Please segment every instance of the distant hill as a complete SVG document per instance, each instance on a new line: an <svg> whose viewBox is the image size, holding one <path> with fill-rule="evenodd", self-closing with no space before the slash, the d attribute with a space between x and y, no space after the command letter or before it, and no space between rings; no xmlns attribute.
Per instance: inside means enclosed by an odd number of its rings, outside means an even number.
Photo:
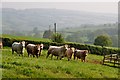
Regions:
<svg viewBox="0 0 120 80"><path fill-rule="evenodd" d="M30 9L18 10L10 8L3 8L2 11L2 25L3 31L6 30L13 30L20 31L24 30L28 31L33 29L33 27L38 27L39 30L43 31L47 29L48 29L48 28L50 24L52 28L53 26L54 25L52 24L57 23L57 29L60 29L70 27L78 27L82 24L100 24L113 23L117 22L117 14L110 14L96 13L88 12L78 11L74 11L58 9L48 9L36 8Z"/></svg>

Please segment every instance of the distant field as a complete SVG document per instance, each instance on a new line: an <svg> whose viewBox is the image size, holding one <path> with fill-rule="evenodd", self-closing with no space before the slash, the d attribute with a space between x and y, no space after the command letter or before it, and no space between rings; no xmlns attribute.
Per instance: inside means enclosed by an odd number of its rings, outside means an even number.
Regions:
<svg viewBox="0 0 120 80"><path fill-rule="evenodd" d="M79 27L73 28L75 27L72 28L62 29L63 33L64 31L67 32L72 32L70 33L74 32L77 32L87 30L93 31L106 29L114 28L116 27L111 26L113 27L108 26L104 27L106 26L88 26L86 27Z"/></svg>
<svg viewBox="0 0 120 80"><path fill-rule="evenodd" d="M17 39L24 40L29 40L40 41L49 42L53 42L49 39L41 38L32 37L28 36L14 36L6 34L3 34L2 37L9 38Z"/></svg>
<svg viewBox="0 0 120 80"><path fill-rule="evenodd" d="M42 55L38 58L28 57L26 52L25 51L24 57L20 56L19 56L16 54L12 55L11 50L10 48L4 48L3 50L2 48L2 53L0 53L1 56L2 54L2 65L1 63L2 69L2 76L4 78L118 78L118 68L111 67L107 66L101 64L101 62L103 58L103 56L99 56L90 54L87 56L87 62L84 63L79 60L73 60L73 57L71 61L67 61L67 58L65 58L61 60L56 60L56 57L53 57L52 61L51 58L46 59L46 56L47 50L43 50L42 53Z"/></svg>

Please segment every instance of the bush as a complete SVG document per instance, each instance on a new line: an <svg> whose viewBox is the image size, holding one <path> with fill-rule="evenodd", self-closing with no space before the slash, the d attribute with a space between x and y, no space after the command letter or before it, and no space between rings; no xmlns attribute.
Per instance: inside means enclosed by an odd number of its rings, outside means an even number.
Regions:
<svg viewBox="0 0 120 80"><path fill-rule="evenodd" d="M53 42L62 43L64 43L64 39L62 35L59 33L55 33L51 36L53 37L51 38Z"/></svg>

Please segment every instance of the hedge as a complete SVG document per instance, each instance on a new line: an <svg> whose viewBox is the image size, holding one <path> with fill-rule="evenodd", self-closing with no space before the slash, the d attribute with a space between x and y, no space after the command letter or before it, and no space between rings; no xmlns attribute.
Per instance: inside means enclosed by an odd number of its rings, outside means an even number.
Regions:
<svg viewBox="0 0 120 80"><path fill-rule="evenodd" d="M24 42L35 44L42 44L40 43L44 44L44 49L48 49L50 45L59 46L65 45L66 44L70 46L71 47L72 47L82 50L89 50L91 54L103 55L104 54L119 54L120 53L120 49L116 48L103 47L103 48L100 46L91 45L76 43L68 42L62 43L50 42L42 41L38 41L26 40L18 39L6 38L2 38L3 45L6 46L11 47L12 43L15 42L26 41Z"/></svg>

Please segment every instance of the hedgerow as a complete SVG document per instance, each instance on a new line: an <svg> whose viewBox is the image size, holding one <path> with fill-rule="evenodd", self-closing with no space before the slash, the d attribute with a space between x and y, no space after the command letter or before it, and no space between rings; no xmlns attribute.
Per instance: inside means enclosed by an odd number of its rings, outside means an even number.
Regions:
<svg viewBox="0 0 120 80"><path fill-rule="evenodd" d="M11 47L11 46L13 42L17 42L24 41L28 43L38 44L42 44L40 43L44 44L44 49L48 49L50 45L59 46L65 45L66 44L70 46L68 47L73 47L77 49L84 50L89 50L91 54L103 55L104 54L116 54L120 53L120 49L116 48L108 47L104 47L93 45L84 44L76 43L68 42L62 43L50 42L44 41L40 41L28 40L20 39L6 38L2 38L2 41L4 46Z"/></svg>

